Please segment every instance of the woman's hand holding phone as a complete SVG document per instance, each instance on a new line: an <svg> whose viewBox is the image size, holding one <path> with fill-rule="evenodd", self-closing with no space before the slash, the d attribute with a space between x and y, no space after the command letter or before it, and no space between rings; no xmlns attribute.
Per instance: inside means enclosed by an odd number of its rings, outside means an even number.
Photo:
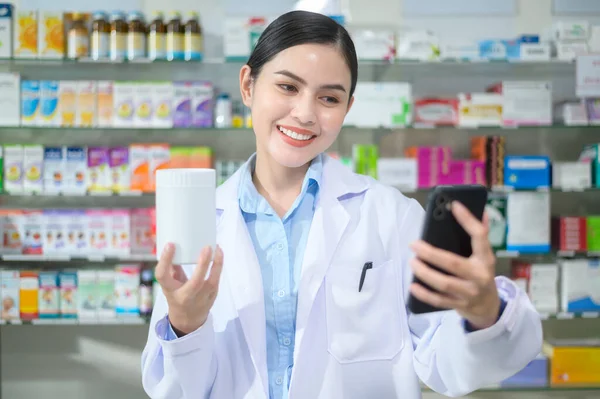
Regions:
<svg viewBox="0 0 600 399"><path fill-rule="evenodd" d="M451 212L458 222L471 237L472 255L468 258L462 257L450 252L435 247L421 240L415 242L410 245L416 256L410 263L412 269L415 276L438 292L433 292L417 283L413 283L410 288L412 294L420 300L435 307L447 309L454 309L476 329L488 328L497 322L501 303L495 283L495 270L496 260L488 238L489 225L487 214L484 214L483 223L473 216L466 207L457 201L452 201ZM451 274L447 275L431 268L424 261L429 263Z"/></svg>
<svg viewBox="0 0 600 399"><path fill-rule="evenodd" d="M167 244L163 252L155 271L156 278L160 285L168 303L168 315L172 328L179 337L190 333L201 327L206 321L217 295L223 263L223 251L217 246L213 259L211 246L205 247L200 254L197 265L189 279L180 265L173 265L172 261L175 250L173 244ZM210 276L206 276L211 260L213 261Z"/></svg>

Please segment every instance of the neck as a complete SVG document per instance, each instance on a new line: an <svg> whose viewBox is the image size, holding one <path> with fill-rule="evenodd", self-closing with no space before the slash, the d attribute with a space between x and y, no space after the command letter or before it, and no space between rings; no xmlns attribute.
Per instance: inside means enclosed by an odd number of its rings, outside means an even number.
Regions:
<svg viewBox="0 0 600 399"><path fill-rule="evenodd" d="M291 168L280 165L267 155L266 156L257 151L256 158L255 170L252 178L258 192L264 197L279 216L283 217L291 207L301 191L303 181L310 164L309 163L297 168Z"/></svg>

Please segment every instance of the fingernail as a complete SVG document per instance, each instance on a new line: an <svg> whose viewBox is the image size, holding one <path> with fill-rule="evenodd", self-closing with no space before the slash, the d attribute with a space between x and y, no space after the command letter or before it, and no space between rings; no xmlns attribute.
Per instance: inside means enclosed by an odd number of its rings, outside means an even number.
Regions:
<svg viewBox="0 0 600 399"><path fill-rule="evenodd" d="M171 243L167 243L165 246L165 251L172 251L174 247L175 246Z"/></svg>

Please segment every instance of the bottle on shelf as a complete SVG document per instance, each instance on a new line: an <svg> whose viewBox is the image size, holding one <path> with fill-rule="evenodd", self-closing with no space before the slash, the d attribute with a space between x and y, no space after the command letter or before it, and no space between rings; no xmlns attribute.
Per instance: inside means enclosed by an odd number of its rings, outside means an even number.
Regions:
<svg viewBox="0 0 600 399"><path fill-rule="evenodd" d="M80 13L73 13L72 17L73 21L68 33L67 54L69 59L75 59L88 56L89 52L89 32L83 20L84 16Z"/></svg>
<svg viewBox="0 0 600 399"><path fill-rule="evenodd" d="M199 14L196 12L189 12L187 22L185 23L184 46L184 57L186 61L195 60L201 60L203 56L203 37L202 28L199 21Z"/></svg>
<svg viewBox="0 0 600 399"><path fill-rule="evenodd" d="M111 29L110 36L110 60L121 60L125 58L127 49L127 38L128 26L125 20L123 13L119 11L115 11L111 13L110 20Z"/></svg>
<svg viewBox="0 0 600 399"><path fill-rule="evenodd" d="M105 12L99 11L93 13L92 20L91 49L91 57L93 60L108 59L110 50L110 37L111 27Z"/></svg>
<svg viewBox="0 0 600 399"><path fill-rule="evenodd" d="M134 11L129 13L128 18L127 48L127 59L132 60L146 57L145 56L146 46L146 28L144 18L141 12Z"/></svg>
<svg viewBox="0 0 600 399"><path fill-rule="evenodd" d="M153 301L153 273L151 269L143 269L141 272L139 293L140 295L139 302L140 316L144 317L148 317L152 315Z"/></svg>
<svg viewBox="0 0 600 399"><path fill-rule="evenodd" d="M166 26L164 23L164 16L162 12L154 10L152 19L148 27L148 35L147 39L148 45L148 58L152 60L162 60L166 59Z"/></svg>
<svg viewBox="0 0 600 399"><path fill-rule="evenodd" d="M220 93L216 100L215 107L215 128L230 128L232 125L232 102L229 94L225 93Z"/></svg>
<svg viewBox="0 0 600 399"><path fill-rule="evenodd" d="M167 60L171 61L176 60L184 60L184 26L181 20L181 14L175 11L170 13L170 17L167 26L167 39L166 44Z"/></svg>

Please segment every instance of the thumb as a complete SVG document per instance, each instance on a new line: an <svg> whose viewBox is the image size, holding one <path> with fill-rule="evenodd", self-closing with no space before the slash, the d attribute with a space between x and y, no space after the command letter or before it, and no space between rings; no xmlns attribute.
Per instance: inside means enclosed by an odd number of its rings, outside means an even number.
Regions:
<svg viewBox="0 0 600 399"><path fill-rule="evenodd" d="M185 287L186 295L190 295L197 292L201 289L205 282L208 269L212 259L212 248L209 246L205 246L202 250L200 255L196 266L192 273L190 279L186 282Z"/></svg>

